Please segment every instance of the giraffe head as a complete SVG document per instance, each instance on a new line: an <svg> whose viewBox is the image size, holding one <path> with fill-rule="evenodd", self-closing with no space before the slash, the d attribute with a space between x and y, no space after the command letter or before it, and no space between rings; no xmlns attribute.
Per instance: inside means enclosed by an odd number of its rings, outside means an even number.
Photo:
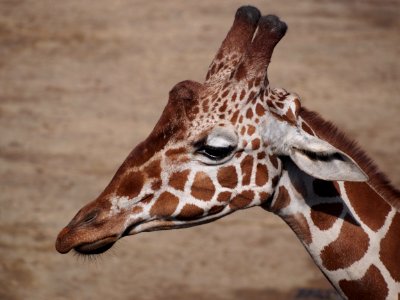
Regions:
<svg viewBox="0 0 400 300"><path fill-rule="evenodd" d="M288 27L275 16L262 16L255 7L240 7L237 12L232 26L210 66L204 84L188 81L180 82L169 92L169 100L157 124L147 139L141 143L131 152L101 195L95 200L82 208L72 220L60 233L56 242L56 249L63 254L73 249L84 254L102 253L109 248L121 237L147 231L188 227L212 221L238 210L267 203L274 191L281 173L280 155L290 155L297 164L308 173L327 179L339 177L346 173L351 179L364 180L364 176L349 158L336 149L306 132L299 126L298 115L300 104L299 98L280 89L270 89L266 73L275 46L284 35ZM319 170L324 164L333 166L325 173Z"/></svg>

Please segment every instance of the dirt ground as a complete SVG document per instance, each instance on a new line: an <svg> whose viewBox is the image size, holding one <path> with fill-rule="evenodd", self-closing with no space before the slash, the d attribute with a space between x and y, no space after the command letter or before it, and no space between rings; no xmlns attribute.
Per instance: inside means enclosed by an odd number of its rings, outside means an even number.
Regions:
<svg viewBox="0 0 400 300"><path fill-rule="evenodd" d="M2 0L0 7L0 299L133 299L142 300L165 299L291 299L299 288L331 288L289 228L277 217L258 208L241 211L214 223L190 229L142 234L119 241L116 247L95 261L86 261L71 254L61 255L54 250L55 237L82 205L96 197L108 183L119 165L134 146L147 136L166 103L168 92L175 83L186 79L203 80L207 67L231 24L236 8L246 3L239 1L158 1L98 0L40 1ZM271 84L296 92L302 97L304 105L319 112L357 140L396 185L400 187L400 98L400 6L398 1L327 1L307 0L251 1L266 14L277 14L290 25L288 33L276 49L269 73Z"/></svg>

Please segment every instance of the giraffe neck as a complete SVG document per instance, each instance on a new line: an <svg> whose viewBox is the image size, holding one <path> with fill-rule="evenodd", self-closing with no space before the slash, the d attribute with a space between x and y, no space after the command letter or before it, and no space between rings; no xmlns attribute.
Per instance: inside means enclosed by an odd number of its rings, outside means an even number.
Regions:
<svg viewBox="0 0 400 300"><path fill-rule="evenodd" d="M283 173L275 194L268 209L277 214L288 224L297 235L317 265L342 296L351 299L396 299L400 290L400 268L397 257L400 250L400 214L397 209L388 204L368 183L336 182L323 181L312 177L302 172L289 158L283 158Z"/></svg>

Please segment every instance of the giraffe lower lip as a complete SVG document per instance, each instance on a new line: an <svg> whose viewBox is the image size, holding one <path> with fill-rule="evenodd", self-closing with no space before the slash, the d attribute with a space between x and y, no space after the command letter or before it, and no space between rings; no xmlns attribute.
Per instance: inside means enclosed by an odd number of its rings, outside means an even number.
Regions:
<svg viewBox="0 0 400 300"><path fill-rule="evenodd" d="M87 255L94 254L99 254L103 253L111 248L117 240L117 238L115 237L108 237L92 243L87 243L79 245L75 247L74 248L75 251L81 254Z"/></svg>

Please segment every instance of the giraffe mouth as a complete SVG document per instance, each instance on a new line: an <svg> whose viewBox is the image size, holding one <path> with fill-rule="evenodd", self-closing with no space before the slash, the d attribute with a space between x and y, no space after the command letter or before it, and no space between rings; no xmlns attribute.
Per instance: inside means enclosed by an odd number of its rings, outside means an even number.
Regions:
<svg viewBox="0 0 400 300"><path fill-rule="evenodd" d="M77 253L85 255L92 255L99 254L103 253L111 248L118 239L118 237L114 236L110 236L94 242L81 244L73 248Z"/></svg>

